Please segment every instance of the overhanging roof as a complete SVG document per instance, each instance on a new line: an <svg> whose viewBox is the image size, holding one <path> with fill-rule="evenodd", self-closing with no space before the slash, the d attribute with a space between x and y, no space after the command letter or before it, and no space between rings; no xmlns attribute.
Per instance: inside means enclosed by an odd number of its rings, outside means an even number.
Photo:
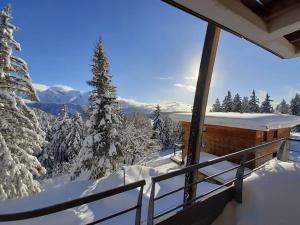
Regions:
<svg viewBox="0 0 300 225"><path fill-rule="evenodd" d="M300 55L300 0L163 0L163 1L202 19L215 24L221 28L246 39L282 58L292 58Z"/></svg>
<svg viewBox="0 0 300 225"><path fill-rule="evenodd" d="M276 114L254 113L246 113L224 112L207 112L205 118L205 124L222 126L238 128L264 131L268 131L273 129L290 128L300 124L300 117L298 116L283 114ZM174 113L169 115L172 120L176 122L191 122L192 113Z"/></svg>

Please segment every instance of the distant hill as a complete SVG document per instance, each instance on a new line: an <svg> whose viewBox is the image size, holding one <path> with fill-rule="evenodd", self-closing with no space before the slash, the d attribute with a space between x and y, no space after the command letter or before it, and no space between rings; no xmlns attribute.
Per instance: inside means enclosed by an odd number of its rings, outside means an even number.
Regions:
<svg viewBox="0 0 300 225"><path fill-rule="evenodd" d="M27 104L31 107L37 108L50 113L54 115L58 115L62 108L64 104L67 104L70 114L74 115L77 111L78 112L84 115L85 110L88 104L89 92L82 92L74 89L68 86L61 85L49 86L41 84L33 84L40 99L40 102L30 102ZM137 112L150 113L154 110L157 103L144 103L136 101L132 99L128 99L119 97L118 100L121 106L121 110L125 113L139 111ZM191 105L178 102L166 102L160 104L162 111L167 112L191 112Z"/></svg>

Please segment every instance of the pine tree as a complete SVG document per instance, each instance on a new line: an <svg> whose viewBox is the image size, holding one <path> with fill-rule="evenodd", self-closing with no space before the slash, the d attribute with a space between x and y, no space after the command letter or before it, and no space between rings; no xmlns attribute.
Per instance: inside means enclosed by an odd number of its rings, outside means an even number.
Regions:
<svg viewBox="0 0 300 225"><path fill-rule="evenodd" d="M299 116L300 114L300 95L297 93L293 99L291 100L290 105L290 114Z"/></svg>
<svg viewBox="0 0 300 225"><path fill-rule="evenodd" d="M290 108L289 104L286 103L285 99L283 99L276 107L276 112L278 112L282 114L288 114L289 112L289 108Z"/></svg>
<svg viewBox="0 0 300 225"><path fill-rule="evenodd" d="M157 105L156 108L153 113L153 127L152 125L153 131L153 138L157 139L160 144L163 145L165 142L165 134L163 130L164 128L164 122L161 114L161 110L159 105Z"/></svg>
<svg viewBox="0 0 300 225"><path fill-rule="evenodd" d="M147 155L151 154L155 151L157 151L157 145L155 140L151 138L152 132L151 123L149 119L144 115L146 114L134 112L136 113L131 113L124 116L123 121L123 127L121 131L121 147L123 155L123 159L124 163L128 165L132 165L136 163L147 156Z"/></svg>
<svg viewBox="0 0 300 225"><path fill-rule="evenodd" d="M50 177L54 175L61 174L63 171L63 164L68 161L67 153L68 149L67 137L69 130L71 126L71 122L68 114L68 110L66 104L57 118L50 131L48 144L45 147L39 157L39 160L46 169L47 171L47 177Z"/></svg>
<svg viewBox="0 0 300 225"><path fill-rule="evenodd" d="M242 103L240 95L237 93L234 97L233 101L233 105L232 110L234 112L242 112Z"/></svg>
<svg viewBox="0 0 300 225"><path fill-rule="evenodd" d="M212 106L212 110L210 111L215 112L222 112L222 108L219 100L218 97L215 102Z"/></svg>
<svg viewBox="0 0 300 225"><path fill-rule="evenodd" d="M242 101L241 110L241 112L245 113L249 113L250 111L249 106L249 102L248 97L244 97Z"/></svg>
<svg viewBox="0 0 300 225"><path fill-rule="evenodd" d="M254 89L252 92L252 95L250 96L249 105L249 111L254 113L258 113L260 111L259 104L259 100L255 93Z"/></svg>
<svg viewBox="0 0 300 225"><path fill-rule="evenodd" d="M75 116L72 118L71 119L69 128L68 133L66 137L67 148L66 155L67 161L70 163L72 163L75 159L79 153L80 149L81 149L82 145L85 135L85 130L81 115L77 112Z"/></svg>
<svg viewBox="0 0 300 225"><path fill-rule="evenodd" d="M173 121L170 117L166 115L163 119L164 120L164 124L163 131L165 139L163 145L164 148L174 148L175 146L176 143L177 145L180 141L181 142L181 125Z"/></svg>
<svg viewBox="0 0 300 225"><path fill-rule="evenodd" d="M81 172L87 174L92 179L98 179L108 174L117 168L119 158L121 154L119 147L119 136L118 131L121 122L118 107L118 103L116 99L116 89L112 84L112 78L109 72L109 64L104 49L103 43L100 39L97 43L94 53L92 67L93 78L87 82L93 89L89 98L90 104L88 110L89 118L86 123L87 127L87 135L83 143L83 146L79 153L79 167L81 168Z"/></svg>
<svg viewBox="0 0 300 225"><path fill-rule="evenodd" d="M263 113L273 113L274 111L273 106L272 108L271 102L274 100L271 100L269 95L268 94L267 92L265 99L262 103L260 108L260 112Z"/></svg>
<svg viewBox="0 0 300 225"><path fill-rule="evenodd" d="M13 37L13 33L17 28L9 23L11 16L11 8L8 4L0 13L0 163L1 167L0 178L0 199L28 196L29 194L41 191L39 183L36 179L45 173L45 169L41 165L35 156L39 153L44 141L44 134L40 127L34 112L29 109L24 102L18 95L21 95L33 101L38 100L30 79L26 63L21 59L12 55L13 50L20 50L20 44L15 41Z"/></svg>
<svg viewBox="0 0 300 225"><path fill-rule="evenodd" d="M226 97L225 95L225 97L222 104L222 108L224 112L231 112L233 107L233 105L231 93L229 90Z"/></svg>

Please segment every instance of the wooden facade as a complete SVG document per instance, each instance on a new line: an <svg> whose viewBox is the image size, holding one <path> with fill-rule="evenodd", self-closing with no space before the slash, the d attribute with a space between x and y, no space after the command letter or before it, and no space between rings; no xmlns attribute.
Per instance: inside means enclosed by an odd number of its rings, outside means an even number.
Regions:
<svg viewBox="0 0 300 225"><path fill-rule="evenodd" d="M242 150L251 147L270 141L290 136L290 128L272 129L274 130L264 131L256 130L239 128L223 126L206 124L204 128L203 135L202 147L201 151L204 151L214 155L221 156ZM181 122L183 128L182 143L183 141L182 153L183 161L185 158L187 153L188 143L190 128L190 122ZM275 147L277 150L280 146L275 145L265 149L265 150L255 154L253 157L258 157L268 153L275 150ZM258 160L248 167L252 168L256 167L271 159L271 156L263 159ZM238 158L235 162L239 162Z"/></svg>

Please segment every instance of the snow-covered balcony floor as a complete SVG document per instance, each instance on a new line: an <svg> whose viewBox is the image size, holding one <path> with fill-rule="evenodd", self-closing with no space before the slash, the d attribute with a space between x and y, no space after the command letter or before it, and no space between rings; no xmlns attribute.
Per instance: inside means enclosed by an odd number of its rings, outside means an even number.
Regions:
<svg viewBox="0 0 300 225"><path fill-rule="evenodd" d="M283 162L275 160L272 160L263 168L253 173L249 177L244 180L243 195L243 203L239 204L233 201L228 203L223 212L213 224L216 225L291 225L299 225L300 223L299 215L300 195L300 164L296 163Z"/></svg>

